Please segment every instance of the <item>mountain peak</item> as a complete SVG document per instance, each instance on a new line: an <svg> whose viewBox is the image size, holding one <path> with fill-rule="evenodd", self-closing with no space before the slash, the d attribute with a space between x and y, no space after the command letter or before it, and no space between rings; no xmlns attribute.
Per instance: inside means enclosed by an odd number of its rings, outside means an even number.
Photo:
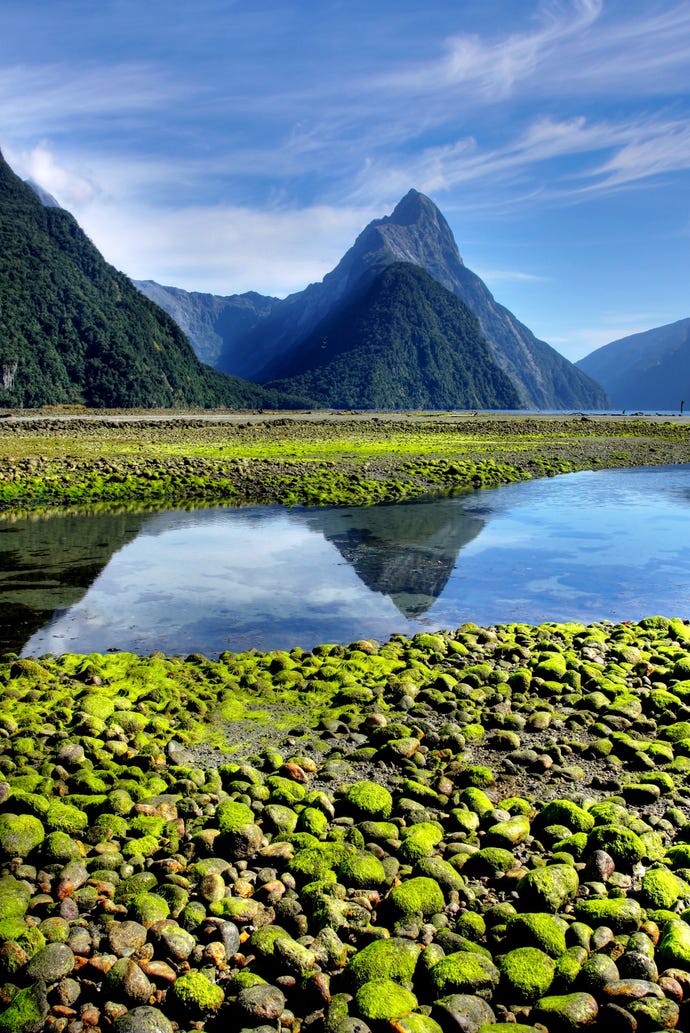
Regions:
<svg viewBox="0 0 690 1033"><path fill-rule="evenodd" d="M438 211L435 204L425 195L414 189L410 189L406 195L398 202L391 215L382 220L400 225L411 225L423 217Z"/></svg>

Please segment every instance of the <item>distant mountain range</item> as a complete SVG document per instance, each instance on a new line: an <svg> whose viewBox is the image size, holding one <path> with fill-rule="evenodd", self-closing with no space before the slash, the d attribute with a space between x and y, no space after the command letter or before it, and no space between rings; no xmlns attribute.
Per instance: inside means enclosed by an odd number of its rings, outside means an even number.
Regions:
<svg viewBox="0 0 690 1033"><path fill-rule="evenodd" d="M69 213L57 206L53 198L18 179L0 154L0 405L24 408L44 404L80 403L95 407L246 406L287 406L296 402L217 371L201 363L176 323L159 307L144 297L125 275L108 265Z"/></svg>
<svg viewBox="0 0 690 1033"><path fill-rule="evenodd" d="M184 326L198 354L223 340L214 364L221 370L261 383L279 385L284 389L312 390L316 405L341 405L329 391L329 382L338 393L342 383L330 379L357 364L360 380L379 379L405 367L410 384L421 384L427 378L429 353L435 355L451 306L456 317L460 310L448 300L448 293L470 310L488 344L490 361L509 378L515 392L512 405L504 404L500 379L489 365L484 381L491 388L486 397L471 386L464 394L455 378L437 395L427 389L424 403L418 403L416 389L407 398L399 383L391 380L388 402L379 395L381 407L398 408L425 404L431 407L517 407L540 409L606 409L608 401L602 388L542 340L538 340L513 314L497 303L481 279L463 264L454 237L443 215L429 198L412 189L389 216L369 223L333 271L318 283L282 300L264 298L260 308L257 294L226 297L192 294L146 281L136 285ZM399 336L403 321L400 288L393 293L396 299L385 361L382 356L385 295L381 292L401 283L400 269L381 286L380 278L389 267L403 264L423 270L428 277L408 276L405 286L406 304L412 314L405 343ZM457 350L457 336L449 335L438 367L439 377L450 375L449 353ZM464 316L470 338L458 354L459 364L476 346L476 325ZM372 339L380 344L370 376L364 365ZM348 390L348 404L368 408L367 396ZM376 292L375 327L370 326L372 290ZM442 288L431 299L430 277ZM255 312L255 322L247 329L251 306ZM434 307L444 311L443 317L431 318ZM421 333L412 332L421 313ZM350 368L347 381L357 378Z"/></svg>
<svg viewBox="0 0 690 1033"><path fill-rule="evenodd" d="M677 411L683 401L690 411L690 317L675 322L616 340L594 351L576 363L581 370L602 384L615 408L627 409Z"/></svg>

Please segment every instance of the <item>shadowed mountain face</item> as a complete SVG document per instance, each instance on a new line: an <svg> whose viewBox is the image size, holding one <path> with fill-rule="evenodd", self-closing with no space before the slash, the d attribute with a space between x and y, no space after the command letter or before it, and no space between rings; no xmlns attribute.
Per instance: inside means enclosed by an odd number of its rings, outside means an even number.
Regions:
<svg viewBox="0 0 690 1033"><path fill-rule="evenodd" d="M507 375L497 366L472 311L421 268L398 261L374 275L362 292L348 297L317 325L313 333L303 341L300 348L265 369L264 376L268 387L281 392L311 398L316 407L368 409L511 409L520 407L520 399Z"/></svg>
<svg viewBox="0 0 690 1033"><path fill-rule="evenodd" d="M268 315L279 299L263 296L255 292L223 297L206 293L190 292L178 288L160 285L152 281L133 281L138 290L170 315L189 339L202 362L215 367L224 349L232 349L262 319Z"/></svg>
<svg viewBox="0 0 690 1033"><path fill-rule="evenodd" d="M505 308L497 303L481 279L465 267L446 219L429 198L411 189L390 216L370 222L334 270L321 282L274 304L268 314L244 338L225 348L218 361L218 368L263 383L279 361L285 371L292 361L299 366L301 351L320 323L342 308L345 302L363 294L365 287L390 264L407 263L418 266L467 305L478 319L494 360L514 384L523 407L542 409L582 408L595 409L608 406L604 390L551 347L538 339Z"/></svg>
<svg viewBox="0 0 690 1033"><path fill-rule="evenodd" d="M624 409L643 409L678 410L683 401L690 408L690 317L682 320L614 341L594 351L577 363L578 367L603 385L614 407Z"/></svg>
<svg viewBox="0 0 690 1033"><path fill-rule="evenodd" d="M433 505L426 502L304 511L304 520L336 546L343 557L370 590L389 597L403 616L410 618L419 617L429 609L444 590L461 550L481 532L485 522L478 514L467 512L450 500L434 500Z"/></svg>
<svg viewBox="0 0 690 1033"><path fill-rule="evenodd" d="M142 513L55 516L0 521L0 651L19 652L34 633L44 626L53 618L79 601L115 553L135 538L150 516Z"/></svg>

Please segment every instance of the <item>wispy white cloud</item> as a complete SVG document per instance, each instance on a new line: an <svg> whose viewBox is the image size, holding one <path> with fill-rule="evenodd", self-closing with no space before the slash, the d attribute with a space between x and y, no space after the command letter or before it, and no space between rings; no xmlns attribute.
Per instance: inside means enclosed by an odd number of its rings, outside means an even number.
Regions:
<svg viewBox="0 0 690 1033"><path fill-rule="evenodd" d="M352 242L355 236L376 213L357 208L317 206L300 209L255 210L228 206L192 207L177 211L130 208L123 210L114 205L96 203L86 209L80 219L81 224L109 261L135 279L154 279L164 284L225 295L252 290L280 296L302 289L309 283L320 280Z"/></svg>

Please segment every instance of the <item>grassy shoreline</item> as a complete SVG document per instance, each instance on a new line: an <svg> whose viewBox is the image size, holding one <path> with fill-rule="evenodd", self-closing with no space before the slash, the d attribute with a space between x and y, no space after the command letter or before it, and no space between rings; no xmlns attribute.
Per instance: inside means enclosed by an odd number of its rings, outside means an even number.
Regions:
<svg viewBox="0 0 690 1033"><path fill-rule="evenodd" d="M685 419L526 415L301 413L293 414L115 414L60 414L13 417L0 422L0 511L119 505L169 506L199 503L369 504L467 488L493 487L516 480L581 470L690 461L690 422Z"/></svg>

